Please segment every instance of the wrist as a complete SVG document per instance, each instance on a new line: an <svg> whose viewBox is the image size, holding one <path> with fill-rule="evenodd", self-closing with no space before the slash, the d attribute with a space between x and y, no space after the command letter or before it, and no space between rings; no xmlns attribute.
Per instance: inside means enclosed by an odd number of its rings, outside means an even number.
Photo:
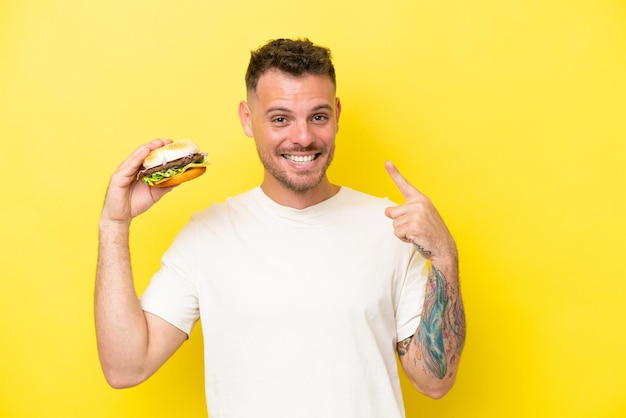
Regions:
<svg viewBox="0 0 626 418"><path fill-rule="evenodd" d="M130 226L131 221L129 220L127 221L112 219L102 216L99 222L99 230L104 231L117 232L128 233Z"/></svg>
<svg viewBox="0 0 626 418"><path fill-rule="evenodd" d="M458 253L455 245L453 245L444 251L439 252L435 255L430 258L430 262L434 265L441 270L447 270L458 271Z"/></svg>

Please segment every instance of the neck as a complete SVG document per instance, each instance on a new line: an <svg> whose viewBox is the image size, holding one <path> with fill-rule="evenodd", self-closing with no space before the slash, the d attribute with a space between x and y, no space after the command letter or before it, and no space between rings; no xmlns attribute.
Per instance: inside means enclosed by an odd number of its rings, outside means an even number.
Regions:
<svg viewBox="0 0 626 418"><path fill-rule="evenodd" d="M317 204L330 198L340 191L340 186L330 183L326 177L317 186L305 191L296 191L287 188L283 185L270 180L266 177L260 187L268 197L280 205L297 209L303 209Z"/></svg>

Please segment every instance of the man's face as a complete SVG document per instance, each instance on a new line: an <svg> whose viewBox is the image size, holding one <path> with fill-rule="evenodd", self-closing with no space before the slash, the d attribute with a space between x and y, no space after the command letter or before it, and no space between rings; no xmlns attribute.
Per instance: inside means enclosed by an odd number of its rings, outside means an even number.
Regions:
<svg viewBox="0 0 626 418"><path fill-rule="evenodd" d="M271 69L260 78L255 92L249 92L248 101L240 104L239 115L246 134L255 138L258 154L266 172L263 185L273 191L293 191L301 193L312 190L325 179L326 170L332 161L340 111L340 102L335 96L335 87L328 76L310 75L296 77Z"/></svg>

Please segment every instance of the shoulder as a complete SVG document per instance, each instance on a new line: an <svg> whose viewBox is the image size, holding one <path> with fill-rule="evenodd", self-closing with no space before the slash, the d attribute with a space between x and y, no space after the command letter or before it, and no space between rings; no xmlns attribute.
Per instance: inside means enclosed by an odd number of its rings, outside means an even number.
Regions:
<svg viewBox="0 0 626 418"><path fill-rule="evenodd" d="M377 236L377 239L386 239L387 234L393 237L393 230L391 224L392 220L385 215L385 208L395 205L388 199L383 197L379 197L346 187L343 187L333 200L332 206L328 207L326 213L329 219L333 219L333 227L338 224L348 226L358 229L360 235Z"/></svg>
<svg viewBox="0 0 626 418"><path fill-rule="evenodd" d="M199 222L202 223L208 220L213 220L221 218L226 218L235 216L241 212L241 211L252 210L251 207L258 203L255 197L257 193L257 188L253 188L240 194L226 198L223 202L216 202L201 211L194 213L191 217L191 223Z"/></svg>
<svg viewBox="0 0 626 418"><path fill-rule="evenodd" d="M385 197L379 197L363 192L343 186L338 196L340 204L352 208L357 208L364 211L371 211L380 214L379 210L382 210L384 216L384 209L395 204L395 203Z"/></svg>
<svg viewBox="0 0 626 418"><path fill-rule="evenodd" d="M204 209L192 214L188 222L180 229L172 246L172 247L177 248L182 245L186 251L190 248L203 248L211 242L219 242L227 237L232 236L234 229L249 221L249 214L255 212L254 205L254 188L238 195L226 198L223 202L216 202L212 204Z"/></svg>

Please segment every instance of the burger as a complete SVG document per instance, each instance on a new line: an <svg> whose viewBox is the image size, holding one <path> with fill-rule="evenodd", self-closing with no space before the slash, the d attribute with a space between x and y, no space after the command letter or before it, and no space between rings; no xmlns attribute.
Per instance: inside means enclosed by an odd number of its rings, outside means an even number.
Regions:
<svg viewBox="0 0 626 418"><path fill-rule="evenodd" d="M169 187L177 185L200 176L205 173L206 167L209 163L206 153L200 152L197 144L190 140L178 140L163 146L150 152L143 162L143 169L139 171L137 177L150 186L159 187Z"/></svg>

